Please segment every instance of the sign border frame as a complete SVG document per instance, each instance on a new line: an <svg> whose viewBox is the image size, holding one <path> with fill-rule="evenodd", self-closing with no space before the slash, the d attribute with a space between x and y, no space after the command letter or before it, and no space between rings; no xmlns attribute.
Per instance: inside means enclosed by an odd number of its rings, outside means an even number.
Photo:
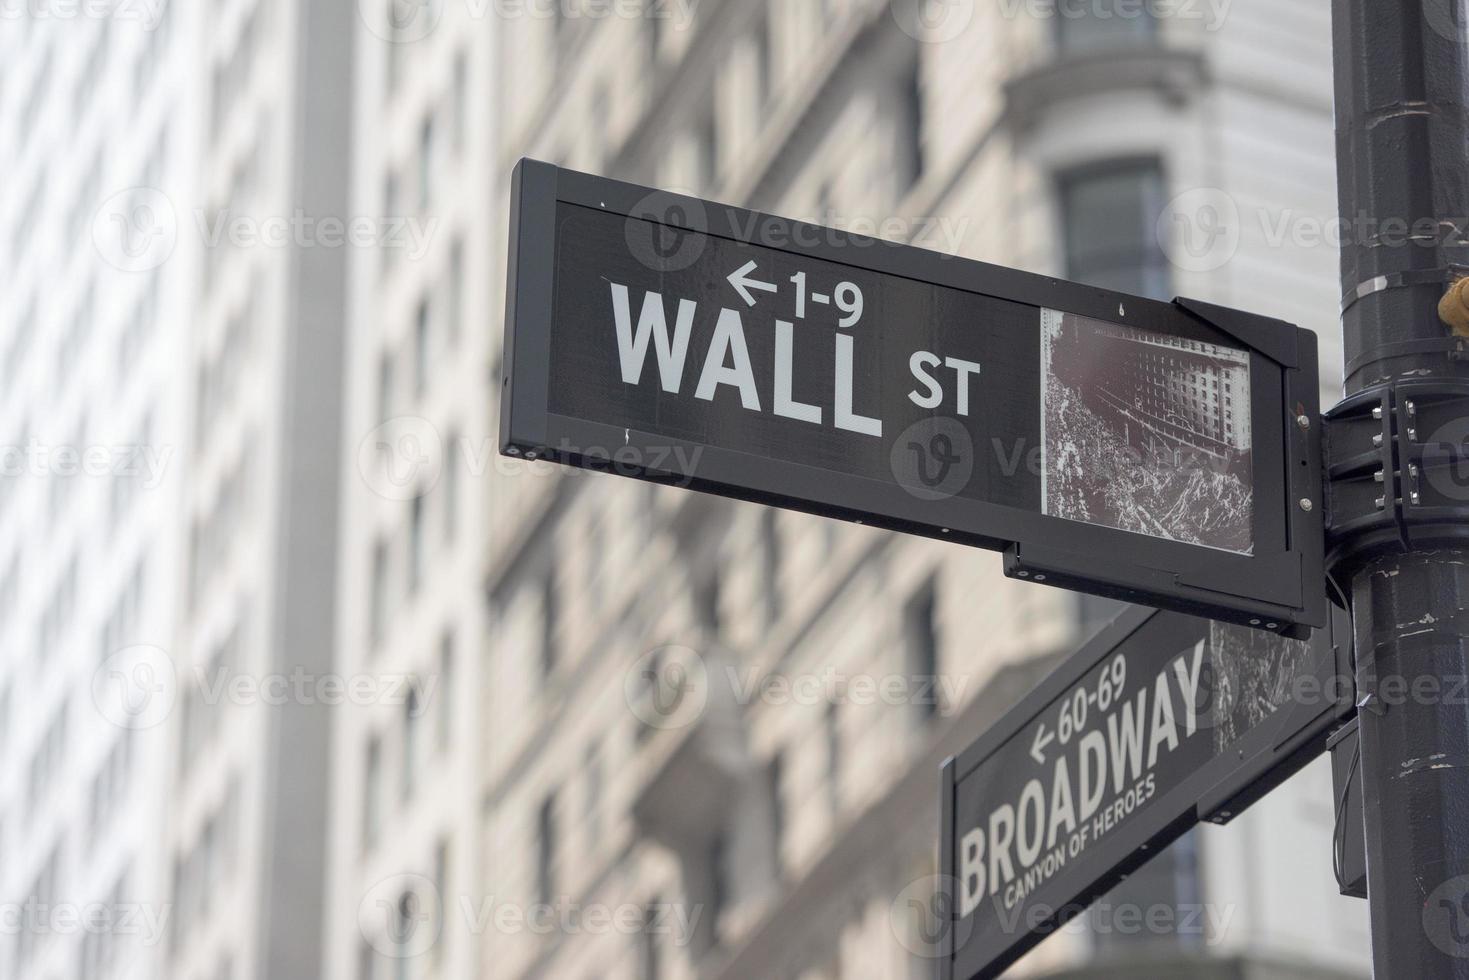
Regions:
<svg viewBox="0 0 1469 980"><path fill-rule="evenodd" d="M1331 603L1331 626L1317 632L1316 656L1307 664L1319 680L1329 672L1342 681L1333 689L1334 699L1324 697L1314 711L1306 704L1285 705L1233 743L1241 757L1230 768L1220 756L1212 763L1225 773L1212 787L1198 793L1193 805L1180 805L1189 787L1183 783L1159 795L1145 815L1131 826L1120 826L1113 845L1129 854L1067 904L1086 907L1199 823L1226 824L1326 751L1327 738L1356 713L1350 614ZM1028 728L1047 708L1156 617L1171 612L1134 605L1123 610L1045 677L975 741L942 763L938 881L950 892L938 907L946 917L940 948L939 980L975 980L997 976L1068 921L1055 915L1046 920L1047 931L1026 933L981 972L967 977L955 972L955 941L958 879L953 876L957 789L961 781Z"/></svg>
<svg viewBox="0 0 1469 980"><path fill-rule="evenodd" d="M698 463L687 472L640 465L618 466L621 474L1001 552L1005 575L1281 632L1300 639L1327 622L1326 601L1311 584L1324 576L1320 424L1296 425L1297 417L1315 420L1319 406L1315 334L1278 320L1184 299L1166 303L840 231L521 159L512 175L500 432L501 453L592 468L610 468L612 448L637 442L699 449ZM1284 539L1284 551L1243 555L960 497L925 502L914 496L911 518L891 516L894 483L554 414L550 410L550 370L558 207L564 203L636 218L638 205L652 194L703 217L688 230L846 266L1117 323L1116 309L1124 305L1132 324L1176 334L1181 311L1203 339L1223 339L1251 350L1252 371L1273 364L1282 385L1251 384L1256 538ZM888 504L875 514L859 502L865 493ZM763 490L729 481L754 471ZM1030 527L1027 544L1003 533L1010 527ZM827 504L835 485L855 506ZM1285 459L1283 474L1260 467L1259 460ZM602 447L603 457L586 456L577 450ZM1266 424L1278 406L1278 426ZM795 249L789 239L807 235Z"/></svg>

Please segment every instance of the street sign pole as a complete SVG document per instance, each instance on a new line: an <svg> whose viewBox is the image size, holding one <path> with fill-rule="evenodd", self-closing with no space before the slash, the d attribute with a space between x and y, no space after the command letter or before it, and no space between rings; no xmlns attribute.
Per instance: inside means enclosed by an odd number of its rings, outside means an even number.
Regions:
<svg viewBox="0 0 1469 980"><path fill-rule="evenodd" d="M1335 579L1351 596L1356 640L1368 881L1375 976L1381 978L1469 978L1469 710L1459 686L1469 671L1469 491L1459 472L1469 433L1469 361L1465 360L1464 294L1454 284L1469 272L1465 147L1469 145L1465 26L1462 0L1333 0L1340 209L1346 233L1343 245L1345 400L1329 413L1330 506L1327 555Z"/></svg>

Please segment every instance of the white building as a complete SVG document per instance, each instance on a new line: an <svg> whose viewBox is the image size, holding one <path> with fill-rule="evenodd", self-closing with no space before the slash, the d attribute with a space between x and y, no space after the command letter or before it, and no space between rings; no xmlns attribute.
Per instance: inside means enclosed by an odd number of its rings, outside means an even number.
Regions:
<svg viewBox="0 0 1469 980"><path fill-rule="evenodd" d="M185 16L153 4L116 12L10 5L0 23L0 162L8 176L0 190L0 263L6 271L0 294L0 788L0 974L10 977L157 976L165 946L167 875L158 840L168 818L169 736L156 722L169 709L168 665L182 577L184 477L177 447L185 440L187 383L177 367L184 348L190 258L173 255L173 229L156 188L186 187L191 148L178 120L197 108L178 80L186 69Z"/></svg>
<svg viewBox="0 0 1469 980"><path fill-rule="evenodd" d="M228 0L203 6L143 0L110 4L11 4L4 10L0 154L11 177L0 192L6 232L3 349L6 464L0 522L0 897L6 912L0 967L5 976L246 978L314 975L321 962L330 710L318 698L275 695L281 681L327 676L333 657L345 254L311 218L346 215L352 9L266 0Z"/></svg>
<svg viewBox="0 0 1469 980"><path fill-rule="evenodd" d="M352 9L343 5L255 0L229 0L198 12L188 82L208 94L188 138L199 140L201 185L189 204L180 206L180 235L201 253L197 290L185 321L190 411L187 496L180 518L187 521L187 551L174 649L179 678L176 710L168 720L177 760L169 798L167 842L173 922L167 962L169 976L239 978L312 975L322 958L332 702L326 679L334 677L343 352L348 329L343 303L351 246L330 220L350 221Z"/></svg>
<svg viewBox="0 0 1469 980"><path fill-rule="evenodd" d="M476 17L466 3L410 8L395 22L365 13L353 27L358 56L353 87L353 213L390 215L403 221L406 247L354 251L346 304L350 330L346 345L337 670L349 678L369 678L384 696L369 704L353 704L333 714L332 821L324 976L365 979L473 977L479 942L473 923L480 805L476 774L480 734L495 727L476 696L484 635L485 468L496 464L488 407L495 390L486 368L494 323L487 270L501 235L487 218L493 207L488 171L491 22Z"/></svg>

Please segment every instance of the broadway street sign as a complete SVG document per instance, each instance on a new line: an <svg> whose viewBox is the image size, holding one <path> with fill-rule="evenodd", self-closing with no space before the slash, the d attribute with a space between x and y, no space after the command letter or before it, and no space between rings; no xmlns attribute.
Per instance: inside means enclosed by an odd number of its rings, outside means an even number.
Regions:
<svg viewBox="0 0 1469 980"><path fill-rule="evenodd" d="M977 743L945 764L940 847L945 890L937 899L946 924L941 980L972 980L997 976L1016 959L1199 821L1226 822L1323 751L1329 732L1354 712L1348 617L1333 608L1333 628L1316 630L1310 643L1175 613L1131 607L1042 683Z"/></svg>
<svg viewBox="0 0 1469 980"><path fill-rule="evenodd" d="M1165 304L523 161L514 177L501 442L504 453L604 470L1003 551L1007 575L1298 635L1324 623L1320 471L1315 337L1285 323L1185 300Z"/></svg>

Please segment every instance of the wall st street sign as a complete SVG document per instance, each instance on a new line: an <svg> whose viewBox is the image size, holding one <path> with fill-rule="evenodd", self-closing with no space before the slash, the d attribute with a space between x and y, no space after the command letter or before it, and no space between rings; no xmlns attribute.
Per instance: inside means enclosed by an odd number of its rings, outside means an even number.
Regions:
<svg viewBox="0 0 1469 980"><path fill-rule="evenodd" d="M573 172L526 160L514 176L501 443L506 454L599 469L997 550L1009 575L1301 636L1325 620L1322 580L1319 427L1311 424L1318 410L1314 336L1285 323L1185 300L1165 304Z"/></svg>
<svg viewBox="0 0 1469 980"><path fill-rule="evenodd" d="M991 731L944 767L940 849L943 881L937 909L946 922L941 980L975 980L994 976L1200 820L1225 823L1324 750L1329 732L1354 712L1349 617L1333 607L1332 628L1316 630L1310 643L1171 612L1130 607L1006 715Z"/></svg>

